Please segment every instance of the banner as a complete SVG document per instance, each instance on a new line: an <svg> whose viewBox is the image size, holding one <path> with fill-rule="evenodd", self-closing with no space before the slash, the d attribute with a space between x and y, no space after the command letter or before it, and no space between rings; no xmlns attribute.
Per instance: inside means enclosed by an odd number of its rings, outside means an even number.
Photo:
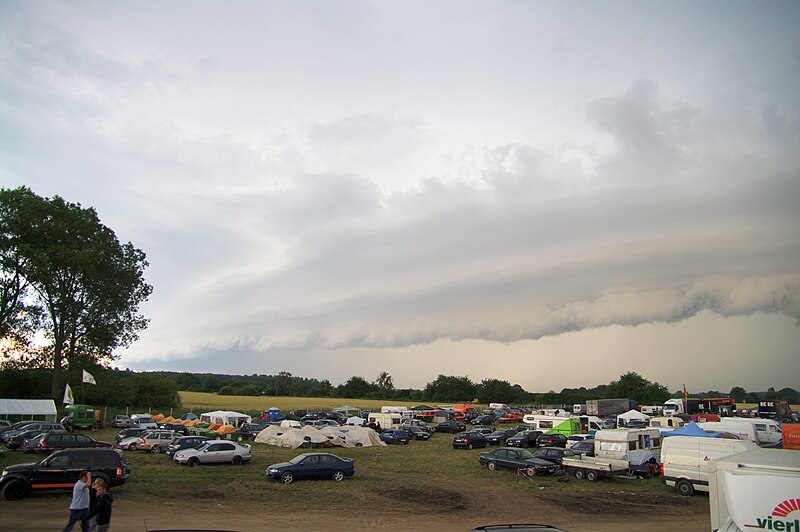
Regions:
<svg viewBox="0 0 800 532"><path fill-rule="evenodd" d="M82 382L84 383L95 384L96 386L96 382L94 377L89 373L85 370L83 370Z"/></svg>
<svg viewBox="0 0 800 532"><path fill-rule="evenodd" d="M73 396L72 391L69 385L67 384L65 388L64 396L63 399L63 403L71 405L74 404L74 400Z"/></svg>

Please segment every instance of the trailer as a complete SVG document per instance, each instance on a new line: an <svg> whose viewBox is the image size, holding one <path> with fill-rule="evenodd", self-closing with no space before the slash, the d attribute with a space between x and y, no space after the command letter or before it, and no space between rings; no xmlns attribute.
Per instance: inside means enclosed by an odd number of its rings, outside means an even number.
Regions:
<svg viewBox="0 0 800 532"><path fill-rule="evenodd" d="M623 399L600 399L587 401L586 406L586 413L591 416L603 417L614 416L636 408L636 401L625 398Z"/></svg>
<svg viewBox="0 0 800 532"><path fill-rule="evenodd" d="M758 402L758 417L760 418L774 420L780 423L786 421L792 421L792 412L788 400L763 400Z"/></svg>
<svg viewBox="0 0 800 532"><path fill-rule="evenodd" d="M625 475L629 473L629 466L628 462L624 460L608 459L601 459L583 455L574 457L564 457L562 460L562 466L564 470L574 475L576 479L585 479L592 482L596 481L601 477L610 477L620 475Z"/></svg>

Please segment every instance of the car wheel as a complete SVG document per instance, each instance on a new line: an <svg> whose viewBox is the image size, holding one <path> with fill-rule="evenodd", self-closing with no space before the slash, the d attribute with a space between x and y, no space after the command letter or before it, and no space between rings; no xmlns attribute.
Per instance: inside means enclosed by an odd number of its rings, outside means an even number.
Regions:
<svg viewBox="0 0 800 532"><path fill-rule="evenodd" d="M586 479L589 481L594 482L598 480L598 474L596 471L590 470L586 472Z"/></svg>
<svg viewBox="0 0 800 532"><path fill-rule="evenodd" d="M137 450L136 449L136 443L130 443L128 446L128 450L133 451Z"/></svg>
<svg viewBox="0 0 800 532"><path fill-rule="evenodd" d="M685 480L681 480L676 484L676 488L679 494L687 497L693 495L695 490L693 486L689 481Z"/></svg>
<svg viewBox="0 0 800 532"><path fill-rule="evenodd" d="M529 477L533 477L537 475L537 472L534 466L529 466L526 472Z"/></svg>
<svg viewBox="0 0 800 532"><path fill-rule="evenodd" d="M194 467L198 465L199 463L199 459L195 457L193 457L189 459L187 464L188 464L189 467Z"/></svg>
<svg viewBox="0 0 800 532"><path fill-rule="evenodd" d="M151 453L153 454L157 454L161 453L162 449L159 445L153 445L150 450Z"/></svg>
<svg viewBox="0 0 800 532"><path fill-rule="evenodd" d="M471 443L469 443L467 447L470 450L474 449L473 448L473 444Z"/></svg>
<svg viewBox="0 0 800 532"><path fill-rule="evenodd" d="M27 491L27 486L23 480L16 479L11 481L6 484L3 490L3 495L6 500L11 501L18 500L24 497Z"/></svg>
<svg viewBox="0 0 800 532"><path fill-rule="evenodd" d="M338 482L342 481L345 477L345 476L344 472L340 470L336 470L333 474L333 477L332 477L334 481Z"/></svg>
<svg viewBox="0 0 800 532"><path fill-rule="evenodd" d="M495 462L493 461L489 461L487 464L487 466L488 470L493 471L495 471L497 467Z"/></svg>
<svg viewBox="0 0 800 532"><path fill-rule="evenodd" d="M581 480L585 478L586 476L586 472L582 469L576 469L574 473L575 478Z"/></svg>
<svg viewBox="0 0 800 532"><path fill-rule="evenodd" d="M243 460L241 456L236 455L233 459L233 464L236 465L241 465L243 462Z"/></svg>
<svg viewBox="0 0 800 532"><path fill-rule="evenodd" d="M286 484L290 484L294 481L294 476L292 472L288 471L287 471L282 474L280 478L283 483Z"/></svg>

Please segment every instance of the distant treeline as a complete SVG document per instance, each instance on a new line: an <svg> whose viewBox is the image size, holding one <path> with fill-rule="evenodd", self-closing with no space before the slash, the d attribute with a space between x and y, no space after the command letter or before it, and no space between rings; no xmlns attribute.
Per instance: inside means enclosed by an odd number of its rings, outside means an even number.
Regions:
<svg viewBox="0 0 800 532"><path fill-rule="evenodd" d="M527 392L520 385L497 379L484 379L476 383L466 376L451 376L441 375L421 389L394 388L392 376L383 371L373 382L354 375L343 384L334 387L328 380L295 376L287 372L271 375L236 375L178 372L137 372L99 367L88 368L98 385L81 384L80 370L68 378L76 400L98 405L123 407L132 405L165 408L180 406L178 390L217 393L221 395L321 397L332 397L443 403L467 402L476 400L480 403L498 402L510 404L567 405L605 398L631 398L642 404L657 405L672 397L682 397L682 389L671 393L665 386L649 380L634 372L625 373L617 380L590 388L565 388L558 392ZM45 370L2 369L0 373L0 398L50 398L50 372ZM748 393L744 388L734 387L729 392L711 391L689 394L694 397L732 396L739 402L753 402L766 399L785 399L794 404L800 403L800 392L791 388Z"/></svg>

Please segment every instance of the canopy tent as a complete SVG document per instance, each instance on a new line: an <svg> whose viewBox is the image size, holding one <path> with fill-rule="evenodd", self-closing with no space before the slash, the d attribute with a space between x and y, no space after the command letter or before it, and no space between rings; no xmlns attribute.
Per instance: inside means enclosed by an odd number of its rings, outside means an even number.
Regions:
<svg viewBox="0 0 800 532"><path fill-rule="evenodd" d="M182 415L180 419L183 420L194 420L198 419L198 416L196 414L192 413L186 413Z"/></svg>
<svg viewBox="0 0 800 532"><path fill-rule="evenodd" d="M629 422L634 420L647 422L651 417L636 410L630 410L626 412L617 416L616 421L617 426L623 427L627 425Z"/></svg>
<svg viewBox="0 0 800 532"><path fill-rule="evenodd" d="M423 405L418 405L410 408L410 410L415 411L435 410L435 407L427 405L421 404Z"/></svg>
<svg viewBox="0 0 800 532"><path fill-rule="evenodd" d="M233 425L234 427L238 427L245 423L248 423L252 421L251 416L233 411L214 411L201 414L200 417L201 421L212 424L229 425Z"/></svg>
<svg viewBox="0 0 800 532"><path fill-rule="evenodd" d="M343 413L347 415L351 415L360 416L362 412L361 408L350 406L344 405L346 406L335 407L332 412L339 412Z"/></svg>
<svg viewBox="0 0 800 532"><path fill-rule="evenodd" d="M680 428L672 431L662 433L662 437L681 436L708 437L716 438L723 437L723 434L719 433L708 433L701 428L693 421Z"/></svg>
<svg viewBox="0 0 800 532"><path fill-rule="evenodd" d="M36 420L53 422L57 421L57 412L55 402L50 399L0 399L0 419L5 419L12 421Z"/></svg>

